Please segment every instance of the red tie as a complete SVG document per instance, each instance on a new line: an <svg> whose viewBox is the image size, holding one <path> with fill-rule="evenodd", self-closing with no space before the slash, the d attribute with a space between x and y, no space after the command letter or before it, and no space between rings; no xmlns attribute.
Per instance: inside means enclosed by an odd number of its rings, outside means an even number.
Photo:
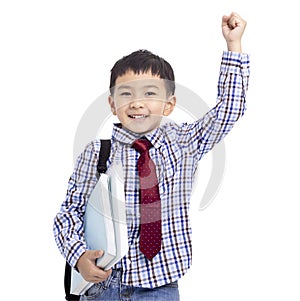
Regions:
<svg viewBox="0 0 300 301"><path fill-rule="evenodd" d="M149 154L149 150L152 146L151 142L145 139L138 139L132 145L140 154L137 165L140 183L140 251L150 260L160 251L161 247L161 203L159 193L158 182L155 165Z"/></svg>

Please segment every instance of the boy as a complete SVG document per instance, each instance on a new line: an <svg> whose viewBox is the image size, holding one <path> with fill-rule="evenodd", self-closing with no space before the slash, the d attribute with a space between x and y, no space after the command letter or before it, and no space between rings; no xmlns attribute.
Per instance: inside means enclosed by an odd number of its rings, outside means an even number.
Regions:
<svg viewBox="0 0 300 301"><path fill-rule="evenodd" d="M242 54L241 40L246 23L237 13L222 17L222 32L227 44L228 51L223 53L218 89L218 104L201 119L191 124L178 125L172 122L161 125L162 116L170 115L176 104L174 77L172 67L163 59L147 51L137 51L119 60L111 70L111 75L109 103L112 113L118 117L120 124L114 125L111 142L111 154L107 164L109 169L111 162L121 162L124 171L129 250L127 254L112 270L104 271L95 265L95 260L103 255L102 250L86 250L83 234L83 218L86 202L98 179L96 168L101 145L100 141L92 141L79 157L69 183L67 197L55 219L54 226L54 235L59 248L71 265L79 270L82 275L87 281L95 283L80 300L154 300L158 301L169 300L179 300L177 280L183 276L191 265L191 229L188 215L190 194L198 160L226 135L245 110L245 98L248 85L249 71L249 60L247 54ZM142 220L145 204L141 202L144 197L153 202L147 212L152 215L149 221ZM143 158L147 165L142 172L139 158ZM146 227L155 224L155 230ZM148 145L149 149L145 150L143 145ZM148 169L148 174L142 182Z"/></svg>

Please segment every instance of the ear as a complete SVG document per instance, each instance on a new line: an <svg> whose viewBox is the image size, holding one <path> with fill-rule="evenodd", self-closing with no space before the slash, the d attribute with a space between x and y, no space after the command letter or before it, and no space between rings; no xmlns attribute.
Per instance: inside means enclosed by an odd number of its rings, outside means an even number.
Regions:
<svg viewBox="0 0 300 301"><path fill-rule="evenodd" d="M110 106L111 110L111 112L114 114L112 115L117 115L116 110L115 103L113 97L110 95L108 98L108 102Z"/></svg>
<svg viewBox="0 0 300 301"><path fill-rule="evenodd" d="M173 95L169 97L166 102L164 109L163 115L165 116L169 116L171 114L175 107L176 103L176 97Z"/></svg>

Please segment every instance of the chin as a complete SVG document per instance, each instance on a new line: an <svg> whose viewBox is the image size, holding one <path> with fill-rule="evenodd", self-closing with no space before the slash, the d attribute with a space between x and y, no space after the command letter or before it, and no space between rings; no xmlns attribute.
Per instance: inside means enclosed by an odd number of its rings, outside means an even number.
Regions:
<svg viewBox="0 0 300 301"><path fill-rule="evenodd" d="M136 133L137 134L146 134L156 129L158 127L144 128L132 128L128 127L130 128L126 128L132 132Z"/></svg>

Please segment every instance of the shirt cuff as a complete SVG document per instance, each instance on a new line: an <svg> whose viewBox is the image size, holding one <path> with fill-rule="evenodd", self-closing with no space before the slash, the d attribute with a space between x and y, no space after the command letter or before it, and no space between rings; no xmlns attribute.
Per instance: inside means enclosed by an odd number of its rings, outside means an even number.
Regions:
<svg viewBox="0 0 300 301"><path fill-rule="evenodd" d="M71 253L70 251L66 257L66 259L70 265L74 268L75 268L78 260L83 254L84 252L85 254L86 249L85 245L80 242L77 242L77 243L73 245Z"/></svg>
<svg viewBox="0 0 300 301"><path fill-rule="evenodd" d="M245 76L249 76L250 74L250 62L249 55L245 53L234 52L228 51L224 51L222 57L221 65L220 70L221 73L231 73L240 75Z"/></svg>

